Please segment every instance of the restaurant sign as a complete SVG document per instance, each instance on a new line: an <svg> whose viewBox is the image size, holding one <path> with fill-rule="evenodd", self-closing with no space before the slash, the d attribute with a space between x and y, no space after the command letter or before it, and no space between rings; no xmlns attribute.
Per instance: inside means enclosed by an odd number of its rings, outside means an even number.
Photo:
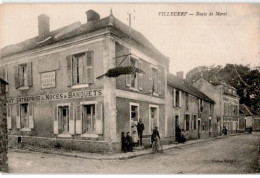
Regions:
<svg viewBox="0 0 260 178"><path fill-rule="evenodd" d="M41 73L41 83L42 89L49 88L54 88L55 86L55 71L51 72L49 72Z"/></svg>
<svg viewBox="0 0 260 178"><path fill-rule="evenodd" d="M32 96L28 96L13 98L7 98L7 104L15 104L31 102L42 101L52 101L69 99L86 98L90 97L94 97L103 96L103 89L94 89L92 90L88 90L78 91L59 93L53 94L49 94Z"/></svg>

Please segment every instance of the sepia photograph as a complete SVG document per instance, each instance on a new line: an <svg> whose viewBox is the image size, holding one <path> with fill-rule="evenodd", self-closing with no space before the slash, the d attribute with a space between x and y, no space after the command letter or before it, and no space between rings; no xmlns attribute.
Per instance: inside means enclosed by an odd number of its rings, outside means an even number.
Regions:
<svg viewBox="0 0 260 178"><path fill-rule="evenodd" d="M134 4L96 4L92 3L78 4L4 4L0 5L0 174L6 175L15 174L181 174L189 175L204 174L236 174L259 175L260 171L260 4L190 4L158 3Z"/></svg>

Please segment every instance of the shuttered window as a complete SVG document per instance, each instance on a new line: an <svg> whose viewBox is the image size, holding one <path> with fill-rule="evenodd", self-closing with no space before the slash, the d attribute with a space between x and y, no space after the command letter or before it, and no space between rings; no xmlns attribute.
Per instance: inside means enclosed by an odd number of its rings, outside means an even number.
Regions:
<svg viewBox="0 0 260 178"><path fill-rule="evenodd" d="M15 87L17 88L24 87L28 87L32 86L32 62L27 62L29 63L20 64L15 66L15 76L14 74L15 80Z"/></svg>
<svg viewBox="0 0 260 178"><path fill-rule="evenodd" d="M94 55L93 51L88 51L86 52L80 53L67 56L66 58L67 62L67 67L68 81L68 86L78 85L83 84L89 84L94 82L94 65L93 67L94 59Z"/></svg>

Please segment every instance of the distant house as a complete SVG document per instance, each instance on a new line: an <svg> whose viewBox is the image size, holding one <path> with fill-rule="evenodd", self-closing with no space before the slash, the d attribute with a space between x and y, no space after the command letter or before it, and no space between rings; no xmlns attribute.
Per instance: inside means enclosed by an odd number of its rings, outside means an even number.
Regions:
<svg viewBox="0 0 260 178"><path fill-rule="evenodd" d="M176 76L172 74L168 73L167 76L166 112L168 125L167 129L168 135L175 135L175 131L177 126L178 126L182 129L185 136L188 140L195 139L212 137L216 135L217 127L213 109L214 107L214 101L208 97L203 93L194 87L185 80L184 80L182 75Z"/></svg>
<svg viewBox="0 0 260 178"><path fill-rule="evenodd" d="M223 133L222 132L223 127L227 127L228 133L235 133L238 129L239 106L239 101L240 97L237 94L237 90L233 87L224 83L221 83L217 85L214 85L205 80L201 78L196 82L192 85L204 93L210 98L215 101L214 111L217 122L217 131L219 135Z"/></svg>
<svg viewBox="0 0 260 178"><path fill-rule="evenodd" d="M239 109L240 114L239 121L239 131L248 131L251 127L253 130L254 131L260 131L260 117L258 113L253 110L253 109L249 107L244 104L240 104Z"/></svg>

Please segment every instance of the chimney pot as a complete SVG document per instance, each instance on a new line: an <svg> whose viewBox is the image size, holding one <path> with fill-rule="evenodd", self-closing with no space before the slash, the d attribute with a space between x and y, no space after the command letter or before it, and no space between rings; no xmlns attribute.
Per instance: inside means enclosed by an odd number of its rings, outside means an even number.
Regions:
<svg viewBox="0 0 260 178"><path fill-rule="evenodd" d="M182 71L178 71L180 72L176 72L178 78L179 77L181 79L183 79L184 75L184 72Z"/></svg>
<svg viewBox="0 0 260 178"><path fill-rule="evenodd" d="M100 15L96 12L93 10L88 10L87 12L86 10L87 22L96 21L94 20L99 20L100 19Z"/></svg>
<svg viewBox="0 0 260 178"><path fill-rule="evenodd" d="M47 15L43 14L42 14L38 16L38 25L39 37L44 37L48 36L50 31L49 18Z"/></svg>

